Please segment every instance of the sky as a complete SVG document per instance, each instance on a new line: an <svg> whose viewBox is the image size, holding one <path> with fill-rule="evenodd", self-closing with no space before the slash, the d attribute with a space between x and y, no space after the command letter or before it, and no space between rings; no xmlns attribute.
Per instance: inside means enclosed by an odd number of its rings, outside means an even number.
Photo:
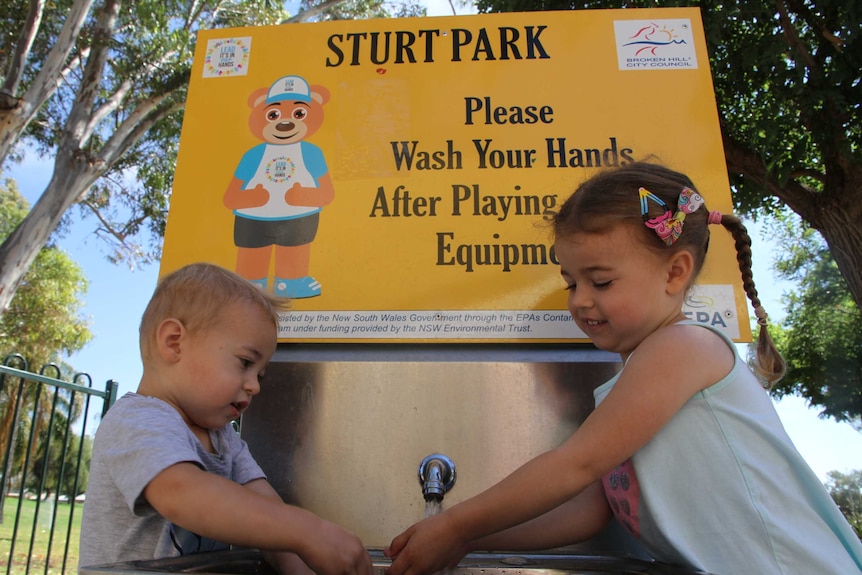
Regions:
<svg viewBox="0 0 862 575"><path fill-rule="evenodd" d="M87 373L92 377L94 387L103 388L108 380L118 381L120 394L135 390L142 374L138 343L138 327L140 318L157 282L158 266L154 264L133 269L127 266L111 264L107 259L108 249L92 233L96 223L92 218L85 220L76 217L67 235L57 243L83 270L90 283L81 314L90 319L93 338L87 346L66 360L78 370ZM775 403L777 410L788 433L798 449L820 479L826 481L828 472L834 470L845 473L862 468L862 435L848 424L818 418L816 411L808 408L805 400L798 397L789 397ZM789 287L775 278L772 266L773 247L758 232L757 226L752 226L754 276L764 307L774 320L781 317L781 295ZM43 191L53 169L50 159L40 158L33 152L28 152L23 163L1 175L17 180L19 190L33 205ZM430 0L429 15L452 15L451 8L447 0Z"/></svg>

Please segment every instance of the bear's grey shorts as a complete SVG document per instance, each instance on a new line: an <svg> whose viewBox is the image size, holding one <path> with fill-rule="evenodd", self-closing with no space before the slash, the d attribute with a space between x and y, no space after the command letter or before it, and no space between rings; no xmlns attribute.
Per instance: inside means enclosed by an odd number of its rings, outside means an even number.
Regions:
<svg viewBox="0 0 862 575"><path fill-rule="evenodd" d="M290 247L305 245L311 243L315 238L319 222L319 211L310 215L292 219L282 220L260 220L247 218L237 215L235 217L234 234L234 242L237 247L244 248L257 248L275 245L279 246Z"/></svg>

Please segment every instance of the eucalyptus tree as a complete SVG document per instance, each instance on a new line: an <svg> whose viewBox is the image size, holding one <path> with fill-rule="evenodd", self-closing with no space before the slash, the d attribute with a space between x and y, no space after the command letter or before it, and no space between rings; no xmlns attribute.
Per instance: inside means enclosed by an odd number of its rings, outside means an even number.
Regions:
<svg viewBox="0 0 862 575"><path fill-rule="evenodd" d="M0 52L3 66L0 90L0 165L13 159L23 141L36 145L42 153L53 158L54 166L49 183L25 219L0 246L0 313L6 310L23 276L71 206L78 203L96 215L99 233L113 244L113 259L146 259L157 253L165 217L182 114L197 29L275 23L285 19L285 10L264 0L103 0L60 0L50 3L39 0L9 0L0 23ZM155 233L148 248L134 241L137 233L148 228Z"/></svg>
<svg viewBox="0 0 862 575"><path fill-rule="evenodd" d="M740 0L732 2L714 0L476 0L480 12L684 6L700 6L713 75L723 142L736 207L741 213L754 216L788 206L822 236L858 307L862 305L862 110L862 2L842 0Z"/></svg>
<svg viewBox="0 0 862 575"><path fill-rule="evenodd" d="M787 363L787 376L772 389L776 395L796 394L807 398L810 406L819 409L821 415L849 423L862 432L862 313L851 296L847 285L822 237L796 218L781 213L768 229L781 250L775 262L775 270L793 286L784 297L786 312L775 340Z"/></svg>
<svg viewBox="0 0 862 575"><path fill-rule="evenodd" d="M398 0L394 2L383 0L325 0L321 1L303 0L300 4L300 10L298 14L287 21L292 22L322 21L335 20L348 20L374 18L405 17L412 17L425 16L427 12L426 8L417 0Z"/></svg>
<svg viewBox="0 0 862 575"><path fill-rule="evenodd" d="M65 252L50 244L43 247L39 252L5 314L0 319L0 352L4 358L9 353L18 353L26 359L30 368L38 370L40 366L56 360L60 354L71 354L82 349L92 338L88 319L80 314L84 299L89 285L82 269ZM5 239L20 223L29 211L28 202L20 194L14 181L8 179L0 185L0 240Z"/></svg>
<svg viewBox="0 0 862 575"><path fill-rule="evenodd" d="M39 449L32 459L25 486L31 492L38 494L43 487L42 496L46 497L52 494L65 496L72 499L86 492L89 476L89 464L92 452L92 436L81 437L71 430L68 439L64 435L67 423L60 413L55 413L54 427L50 441L47 439L48 429L43 430L38 440Z"/></svg>
<svg viewBox="0 0 862 575"><path fill-rule="evenodd" d="M6 313L0 317L0 357L6 358L17 352L25 361L10 361L11 367L38 372L42 366L58 361L59 354L71 354L83 348L92 337L87 319L80 314L83 295L87 292L88 283L80 267L56 246L47 245L40 250L26 274ZM34 429L41 434L46 429L53 407L55 424L60 421L76 420L81 416L82 397L73 398L67 391L60 392L55 403L52 397L54 391L43 385L19 385L18 378L8 377L0 387L0 445L5 450L11 434L18 440L13 442L13 457L0 472L0 508L2 508L4 490L11 473L20 471L28 429ZM14 181L7 179L0 187L0 240L6 237L25 217L29 210L29 204L18 192ZM50 369L44 375L70 380L71 368L61 363L58 369Z"/></svg>

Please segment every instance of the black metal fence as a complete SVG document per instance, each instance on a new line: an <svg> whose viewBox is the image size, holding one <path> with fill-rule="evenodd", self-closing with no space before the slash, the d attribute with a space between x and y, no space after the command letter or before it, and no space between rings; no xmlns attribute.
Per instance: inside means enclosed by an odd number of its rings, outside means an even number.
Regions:
<svg viewBox="0 0 862 575"><path fill-rule="evenodd" d="M109 380L103 389L94 389L89 375L80 373L63 382L60 367L53 364L44 365L37 373L29 371L25 358L16 354L8 356L0 367L0 446L3 450L0 472L0 560L5 561L6 574L31 573L59 574L76 572L81 505L84 501L92 433L88 429L94 414L103 415L116 399L118 384ZM92 398L101 399L101 404L91 408Z"/></svg>

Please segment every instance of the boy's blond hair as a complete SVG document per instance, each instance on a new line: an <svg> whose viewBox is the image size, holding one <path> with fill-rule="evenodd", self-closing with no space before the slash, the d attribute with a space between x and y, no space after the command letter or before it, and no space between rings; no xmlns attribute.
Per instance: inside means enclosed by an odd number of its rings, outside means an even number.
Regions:
<svg viewBox="0 0 862 575"><path fill-rule="evenodd" d="M195 263L184 266L161 279L143 314L139 330L141 356L145 359L149 358L157 327L164 319L175 318L181 321L188 332L193 334L213 326L228 305L239 302L252 303L268 314L274 325L278 327L278 311L287 308L289 300L272 295L233 272L216 265L207 263Z"/></svg>

